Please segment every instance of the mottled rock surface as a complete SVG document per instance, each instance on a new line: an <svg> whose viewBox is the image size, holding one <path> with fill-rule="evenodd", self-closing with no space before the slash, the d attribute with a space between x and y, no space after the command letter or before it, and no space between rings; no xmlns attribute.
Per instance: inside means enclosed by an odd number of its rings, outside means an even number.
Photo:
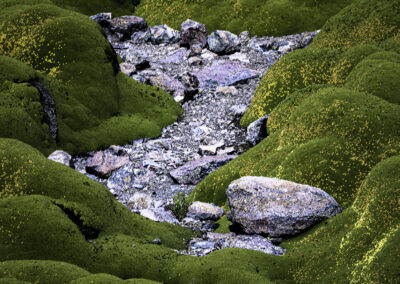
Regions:
<svg viewBox="0 0 400 284"><path fill-rule="evenodd" d="M56 162L61 163L67 166L70 166L70 162L72 157L68 153L61 150L56 150L48 156L48 160L49 159Z"/></svg>
<svg viewBox="0 0 400 284"><path fill-rule="evenodd" d="M267 234L273 237L290 236L295 235L311 227L321 221L329 218L341 212L341 207L332 197L322 190L318 188L275 178L246 176L232 182L227 189L227 194L230 210L227 215L228 219L237 224L248 234Z"/></svg>
<svg viewBox="0 0 400 284"><path fill-rule="evenodd" d="M189 206L187 216L202 220L217 220L221 218L224 214L225 213L223 209L213 204L212 204L196 201Z"/></svg>

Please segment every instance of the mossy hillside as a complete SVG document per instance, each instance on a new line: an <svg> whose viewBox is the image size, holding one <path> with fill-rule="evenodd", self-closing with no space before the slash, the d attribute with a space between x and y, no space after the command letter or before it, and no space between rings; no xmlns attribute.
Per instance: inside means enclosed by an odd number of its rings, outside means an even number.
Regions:
<svg viewBox="0 0 400 284"><path fill-rule="evenodd" d="M192 0L188 1L178 0L171 1L165 0L142 0L135 11L135 14L145 18L150 25L166 24L176 29L180 29L180 24L188 18L195 20L206 25L209 32L217 29L228 30L237 34L247 29L253 35L264 36L262 35L279 36L307 31L317 30L324 24L326 20L340 11L340 9L351 3L352 0L306 1L271 0L267 1L245 0L214 1L210 0Z"/></svg>
<svg viewBox="0 0 400 284"><path fill-rule="evenodd" d="M190 230L164 223L156 223L131 212L115 200L111 193L104 187L69 168L46 159L40 152L21 142L10 139L1 139L1 180L0 218L2 225L0 231L0 251L1 261L30 259L57 260L75 264L94 273L103 272L126 278L139 277L154 279L163 279L167 273L168 263L178 255L169 248L181 249L184 247L184 241L192 236ZM95 240L97 244L86 241L78 227L67 214L72 214L81 221L83 225L99 231L99 235ZM155 238L161 238L163 246L149 244Z"/></svg>
<svg viewBox="0 0 400 284"><path fill-rule="evenodd" d="M0 6L4 11L0 16L0 54L7 55L25 63L41 74L40 78L50 89L56 103L59 132L59 147L71 152L81 152L93 150L113 144L123 144L139 137L154 137L160 133L160 129L176 119L181 110L171 97L158 88L136 84L116 73L117 59L100 26L86 16L48 4L27 5L38 1L21 1L26 5L19 5L1 1ZM8 135L7 137L22 139L20 135Z"/></svg>
<svg viewBox="0 0 400 284"><path fill-rule="evenodd" d="M263 78L256 91L250 107L241 120L241 124L246 126L258 118L268 113L290 93L316 83L344 84L351 70L363 59L374 52L385 50L394 51L399 47L398 33L400 28L400 23L397 16L400 11L400 1L373 1L357 0L345 8L326 23L308 48L304 50L294 52L280 59L274 66L276 68L270 68ZM326 50L332 50L336 57L325 54ZM390 80L378 76L373 80L383 80L387 82ZM303 63L296 66L290 63L291 61ZM390 67L386 66L378 68L386 69ZM320 56L315 59L316 53ZM371 83L375 85L380 83Z"/></svg>
<svg viewBox="0 0 400 284"><path fill-rule="evenodd" d="M2 279L14 279L14 281L20 281L24 283L55 283L53 284L62 283L120 283L147 284L160 283L144 279L129 279L125 281L115 276L102 273L96 274L92 274L85 270L77 266L65 262L42 260L18 260L16 261L10 261L0 262L0 271L2 271L2 275L0 275L0 284Z"/></svg>

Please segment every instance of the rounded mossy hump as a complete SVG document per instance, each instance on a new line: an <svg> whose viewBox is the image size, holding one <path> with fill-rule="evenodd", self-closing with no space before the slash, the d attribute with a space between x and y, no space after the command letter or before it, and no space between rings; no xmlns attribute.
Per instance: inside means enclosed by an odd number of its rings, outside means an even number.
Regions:
<svg viewBox="0 0 400 284"><path fill-rule="evenodd" d="M287 125L289 119L292 113L301 103L304 99L321 89L329 87L333 87L336 85L322 84L315 84L293 92L289 94L286 98L275 107L270 114L267 121L267 133L270 135L281 129L283 126Z"/></svg>
<svg viewBox="0 0 400 284"><path fill-rule="evenodd" d="M79 278L84 277L91 274L89 272L75 265L65 262L46 260L11 260L9 261L0 262L0 271L2 271L3 276L15 278L22 281L29 281L29 283L68 283Z"/></svg>
<svg viewBox="0 0 400 284"><path fill-rule="evenodd" d="M297 50L283 57L268 70L262 79L256 90L250 106L242 118L240 122L243 126L247 126L252 122L265 115L270 113L273 109L291 93L297 90L316 84L325 84L330 81L332 74L332 67L335 66L339 53L337 51L329 49L316 49L309 48Z"/></svg>
<svg viewBox="0 0 400 284"><path fill-rule="evenodd" d="M18 83L28 82L38 78L37 72L32 68L26 64L18 60L8 56L0 55L0 83L4 80L13 81L11 82Z"/></svg>
<svg viewBox="0 0 400 284"><path fill-rule="evenodd" d="M45 116L41 101L41 95L36 87L31 85L31 81L38 81L39 75L33 69L20 61L6 56L0 56L0 94L1 98L0 103L0 137L19 139L39 149L44 152L49 152L56 147L56 143L51 136L49 125L43 121Z"/></svg>
<svg viewBox="0 0 400 284"><path fill-rule="evenodd" d="M394 104L400 104L400 63L399 61L400 55L394 52L382 52L378 53L375 53L361 61L352 71L349 75L345 84L345 87L374 95ZM389 60L391 56L393 59Z"/></svg>
<svg viewBox="0 0 400 284"><path fill-rule="evenodd" d="M393 51L399 53L400 53L400 32L399 32L394 36L392 37L387 39L384 41L379 43L379 46L384 49L388 51Z"/></svg>
<svg viewBox="0 0 400 284"><path fill-rule="evenodd" d="M365 165L370 164L374 160L375 152L381 149L391 141L397 139L399 135L400 123L400 107L377 97L369 94L343 88L327 88L321 89L311 96L304 99L291 115L286 126L285 126L280 134L280 141L281 145L298 145L306 142L312 139L317 138L332 136L345 139L347 145L354 155L354 159L361 159Z"/></svg>
<svg viewBox="0 0 400 284"><path fill-rule="evenodd" d="M115 283L117 284L121 284L126 283L126 282L122 280L122 279L112 275L103 273L96 273L98 274L93 274L76 279L73 283L78 284L94 283L109 284Z"/></svg>
<svg viewBox="0 0 400 284"><path fill-rule="evenodd" d="M352 159L351 149L348 149L344 140L333 137L327 137L323 138L316 138L298 146L282 158L281 163L271 173L272 176L302 184L308 184L320 188L332 196L344 208L350 205L354 198L356 193L356 189L361 182L364 170L360 162Z"/></svg>
<svg viewBox="0 0 400 284"><path fill-rule="evenodd" d="M356 0L327 21L309 47L326 48L333 48L341 50L346 50L351 47L358 44L373 42L379 42L391 37L398 32L400 25L400 20L398 16L400 13L400 4L399 0Z"/></svg>
<svg viewBox="0 0 400 284"><path fill-rule="evenodd" d="M2 254L1 260L18 259L50 259L70 262L83 267L88 267L91 259L94 255L93 245L86 241L76 225L71 221L61 208L54 204L54 200L46 196L34 195L28 196L8 197L0 199L0 219L2 226L2 230L0 230L0 250Z"/></svg>
<svg viewBox="0 0 400 284"><path fill-rule="evenodd" d="M381 239L366 253L361 261L357 262L351 274L351 281L354 283L397 283L399 278L399 259L400 249L399 245L400 241L400 228L394 228L387 233L383 235ZM384 223L384 220L380 221Z"/></svg>
<svg viewBox="0 0 400 284"><path fill-rule="evenodd" d="M340 54L337 63L333 66L332 73L332 77L330 82L336 84L341 84L345 83L347 77L355 66L361 61L365 58L372 54L383 50L376 45L378 44L374 44L368 43L370 44L360 44L352 47Z"/></svg>
<svg viewBox="0 0 400 284"><path fill-rule="evenodd" d="M357 213L357 220L352 228L342 239L338 253L338 261L353 263L359 262L357 266L367 267L366 262L369 258L374 259L374 254L381 249L380 246L387 241L387 237L395 231L399 229L400 221L400 211L398 206L398 202L400 195L400 175L398 169L400 165L400 156L393 156L378 163L371 171L358 189L356 198L352 206L353 210Z"/></svg>
<svg viewBox="0 0 400 284"><path fill-rule="evenodd" d="M162 282L159 282L147 279L139 278L130 278L132 279L127 279L122 283L129 284L158 284Z"/></svg>
<svg viewBox="0 0 400 284"><path fill-rule="evenodd" d="M0 284L32 284L32 282L30 282L19 280L15 278L2 277L1 279L0 277Z"/></svg>

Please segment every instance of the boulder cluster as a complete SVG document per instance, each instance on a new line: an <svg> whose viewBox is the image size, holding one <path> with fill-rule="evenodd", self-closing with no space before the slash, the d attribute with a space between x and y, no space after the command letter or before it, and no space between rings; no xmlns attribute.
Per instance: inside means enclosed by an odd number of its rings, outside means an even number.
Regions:
<svg viewBox="0 0 400 284"><path fill-rule="evenodd" d="M58 150L48 158L67 165L107 186L117 199L132 211L152 220L177 224L204 233L203 238L191 239L185 254L204 255L212 251L228 247L238 247L258 250L266 253L282 255L285 250L277 246L283 238L294 235L327 218L339 213L341 209L334 199L320 189L262 177L245 177L230 184L227 193L230 209L228 217L239 231L228 234L212 233L219 225L214 222L226 214L223 209L212 204L196 202L190 205L186 217L179 221L170 210L169 205L176 194L183 191L187 196L201 180L214 171L258 143L267 136L265 127L268 116L261 118L246 129L239 126L238 121L248 107L258 83L269 67L287 52L307 46L318 32L305 33L280 37L250 37L249 32L243 32L238 36L226 31L216 30L209 35L205 26L189 19L182 23L180 32L165 25L149 27L144 19L134 16L113 17L108 13L102 13L91 17L102 26L115 51L125 61L120 64L121 71L139 82L160 87L181 103L184 111L177 122L163 129L161 136L155 139L140 139L123 146L112 146L102 151L71 156Z"/></svg>

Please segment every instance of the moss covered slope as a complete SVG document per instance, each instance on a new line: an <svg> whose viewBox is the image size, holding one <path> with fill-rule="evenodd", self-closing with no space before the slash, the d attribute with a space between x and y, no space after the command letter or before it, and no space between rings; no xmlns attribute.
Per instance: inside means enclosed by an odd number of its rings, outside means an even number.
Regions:
<svg viewBox="0 0 400 284"><path fill-rule="evenodd" d="M116 56L98 24L84 15L63 9L51 4L33 4L39 1L24 1L20 0L11 2L2 0L0 4L2 11L0 15L0 55L11 57L24 63L34 70L29 70L30 77L22 74L29 68L20 63L15 66L12 80L24 83L36 77L49 88L55 101L59 128L58 147L71 152L80 152L92 150L112 144L123 144L140 137L153 137L159 135L161 128L173 122L181 111L180 107L171 97L158 88L140 85L118 72L118 65ZM44 130L45 126L38 122L40 117L32 118L41 130L36 137L26 138L31 134L23 135L17 132L26 127L25 119L21 116L15 120L22 122L12 130L0 128L0 136L20 139L42 150L47 148L48 153L55 143L48 141ZM23 87L10 81L10 60L2 56L0 72L2 91L9 98L17 96L14 89ZM38 105L36 98L26 107L31 109ZM15 116L25 112L27 110L17 109ZM45 145L39 145L38 141L42 141ZM16 108L19 103L13 102ZM8 122L2 122L3 126Z"/></svg>
<svg viewBox="0 0 400 284"><path fill-rule="evenodd" d="M304 1L274 0L261 1L253 0L224 0L220 1L208 0L175 0L171 1L167 0L142 0L135 11L136 14L145 18L151 25L162 24L167 24L176 29L180 29L180 24L188 18L195 20L206 25L210 32L217 29L227 30L238 34L247 29L251 34L260 36L264 35L275 36L291 34L319 29L325 22L325 21L338 12L344 7L352 2L352 0L336 0L320 1L308 0Z"/></svg>
<svg viewBox="0 0 400 284"><path fill-rule="evenodd" d="M400 79L399 68L399 28L398 17L400 6L399 1L374 1L358 0L329 20L309 48L293 52L279 60L266 74L257 90L251 106L241 121L244 126L266 114L270 114L267 124L268 137L255 147L210 175L197 186L190 196L192 200L211 202L221 205L226 204L226 190L230 182L243 176L250 175L276 177L319 187L331 194L344 208L343 213L299 236L283 243L288 250L287 254L278 260L272 257L266 268L269 280L283 280L305 283L320 281L330 283L396 283L399 278L398 272L400 265L398 258L399 250L395 245L399 237L400 214L395 204L399 202L399 172L395 170L400 161L400 113L398 83ZM377 22L381 23L377 31L373 29ZM270 269L271 263L275 263L275 272ZM346 25L339 24L342 19L346 19ZM285 272L288 276L282 277Z"/></svg>

